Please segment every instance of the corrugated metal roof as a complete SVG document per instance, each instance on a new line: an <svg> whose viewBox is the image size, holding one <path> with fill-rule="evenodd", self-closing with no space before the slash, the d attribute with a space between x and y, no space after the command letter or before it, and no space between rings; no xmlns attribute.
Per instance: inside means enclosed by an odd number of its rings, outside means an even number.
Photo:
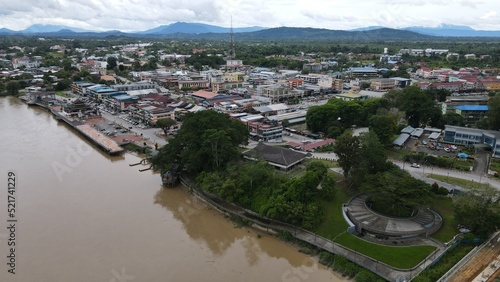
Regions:
<svg viewBox="0 0 500 282"><path fill-rule="evenodd" d="M462 111L488 111L488 106L486 105L459 105L461 106L456 106L455 108Z"/></svg>

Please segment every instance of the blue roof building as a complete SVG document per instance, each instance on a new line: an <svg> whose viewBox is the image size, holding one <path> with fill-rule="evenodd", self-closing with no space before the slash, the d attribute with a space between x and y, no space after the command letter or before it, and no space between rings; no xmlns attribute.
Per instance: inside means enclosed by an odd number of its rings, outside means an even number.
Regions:
<svg viewBox="0 0 500 282"><path fill-rule="evenodd" d="M486 105L461 105L455 107L455 112L463 117L465 121L466 125L475 125L476 122L481 119L485 116L488 110L488 106Z"/></svg>

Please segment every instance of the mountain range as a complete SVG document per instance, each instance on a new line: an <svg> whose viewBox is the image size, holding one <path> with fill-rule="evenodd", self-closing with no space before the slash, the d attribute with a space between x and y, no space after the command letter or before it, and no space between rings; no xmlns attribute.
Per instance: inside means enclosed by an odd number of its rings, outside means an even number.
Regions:
<svg viewBox="0 0 500 282"><path fill-rule="evenodd" d="M459 26L443 24L437 27L410 27L398 29L387 28L382 26L372 26L348 30L334 30L318 28L307 28L289 27L269 28L256 26L240 28L233 28L233 32L238 34L238 38L243 39L339 39L347 40L368 39L423 39L437 36L446 37L500 37L500 31L492 31L476 30L466 26ZM177 22L167 25L162 25L152 29L127 33L116 30L102 32L64 26L52 25L43 25L39 24L33 25L23 30L17 31L4 28L0 28L0 35L29 35L85 37L127 36L132 37L159 37L190 38L225 39L232 28L230 28L198 23Z"/></svg>

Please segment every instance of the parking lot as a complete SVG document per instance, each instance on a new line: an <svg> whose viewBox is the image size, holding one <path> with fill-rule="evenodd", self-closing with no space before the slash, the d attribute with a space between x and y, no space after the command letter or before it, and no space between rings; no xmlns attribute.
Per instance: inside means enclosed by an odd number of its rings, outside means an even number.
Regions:
<svg viewBox="0 0 500 282"><path fill-rule="evenodd" d="M130 129L117 123L113 122L102 122L94 125L95 129L100 131L105 134L109 136L111 136L130 135Z"/></svg>

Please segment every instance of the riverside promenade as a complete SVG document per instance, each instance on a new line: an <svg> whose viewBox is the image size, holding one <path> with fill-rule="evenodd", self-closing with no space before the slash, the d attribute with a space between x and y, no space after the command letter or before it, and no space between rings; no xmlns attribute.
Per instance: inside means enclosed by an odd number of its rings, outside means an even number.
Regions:
<svg viewBox="0 0 500 282"><path fill-rule="evenodd" d="M85 137L91 142L109 154L114 155L121 154L124 150L116 141L98 131L92 127L90 125L80 121L76 121L69 118L64 115L55 108L48 108L57 120L63 121L80 133Z"/></svg>
<svg viewBox="0 0 500 282"><path fill-rule="evenodd" d="M29 105L37 106L45 109L51 112L57 120L61 120L77 131L85 137L91 142L107 153L111 155L115 155L123 153L125 150L114 140L96 130L88 124L81 121L74 120L68 117L60 112L60 106L50 106L43 103L32 101L25 97L21 97L20 99Z"/></svg>
<svg viewBox="0 0 500 282"><path fill-rule="evenodd" d="M252 222L256 225L268 230L272 230L288 232L298 239L308 243L316 247L334 254L340 255L361 266L375 273L388 281L409 281L429 266L433 264L446 250L445 246L440 246L425 259L413 268L407 269L402 269L396 268L338 244L328 239L307 230L276 220L264 217L252 211L244 209L240 207L225 201L196 187L188 178L181 176L180 179L182 184L200 198L210 204L224 213L246 219Z"/></svg>

